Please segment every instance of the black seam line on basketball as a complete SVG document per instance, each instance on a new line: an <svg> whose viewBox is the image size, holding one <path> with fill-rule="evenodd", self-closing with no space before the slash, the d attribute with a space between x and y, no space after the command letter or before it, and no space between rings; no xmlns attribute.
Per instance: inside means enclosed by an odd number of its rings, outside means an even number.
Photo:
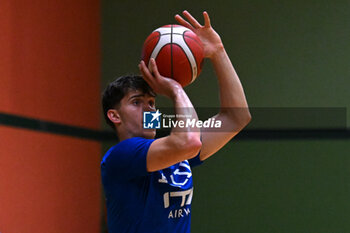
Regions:
<svg viewBox="0 0 350 233"><path fill-rule="evenodd" d="M148 42L143 45L143 47L147 47L145 46L148 45L154 38L159 37L160 39L161 35L158 31L157 33L159 34L154 36L150 38L149 38Z"/></svg>
<svg viewBox="0 0 350 233"><path fill-rule="evenodd" d="M169 44L165 44L161 47L160 47L159 51L155 58L154 59L156 60L158 56L161 52L164 47L168 45Z"/></svg>
<svg viewBox="0 0 350 233"><path fill-rule="evenodd" d="M116 140L116 134L112 132L103 131L97 130L81 127L70 125L54 122L41 120L33 118L16 115L12 114L4 113L0 113L0 124L8 127L15 128L30 130L52 134L57 135L61 135L90 140L97 141L103 141Z"/></svg>
<svg viewBox="0 0 350 233"><path fill-rule="evenodd" d="M195 79L197 77L194 77L192 64L191 63L189 60L189 59L185 51L184 52L190 64L191 70L191 78L189 83L192 83ZM191 52L195 61L197 70L197 75L198 73L198 67L196 59L194 54L190 47L187 43L184 37L184 34L183 36L183 40ZM182 49L182 48L180 45L179 47Z"/></svg>
<svg viewBox="0 0 350 233"><path fill-rule="evenodd" d="M192 40L202 48L203 48L203 45L201 44L197 41L191 37L190 36L186 36L185 33L183 36Z"/></svg>
<svg viewBox="0 0 350 233"><path fill-rule="evenodd" d="M156 55L154 59L156 60L159 55L160 54L162 49L167 45L169 44L165 44L161 47L160 48L158 54ZM157 44L158 44L158 43L157 42ZM155 45L155 47L156 47L156 46ZM150 61L149 60L149 62L150 62ZM158 67L157 66L157 68L158 68ZM159 71L159 70L158 69L158 71ZM153 74L153 71L152 72Z"/></svg>
<svg viewBox="0 0 350 233"><path fill-rule="evenodd" d="M173 69L173 42L172 44L173 40L173 33L172 35L173 29L173 25L171 25L171 37L170 35L171 39L170 43L171 51L171 56L170 54L171 60L171 78L174 78Z"/></svg>
<svg viewBox="0 0 350 233"><path fill-rule="evenodd" d="M163 35L168 35L172 34L179 35L183 35L183 33L165 33L161 34L160 32L161 37ZM184 31L184 33L188 31L190 31L188 30L186 31Z"/></svg>
<svg viewBox="0 0 350 233"><path fill-rule="evenodd" d="M199 74L199 70L200 64L197 64L197 62L196 57L195 57L193 52L189 46L188 45L185 39L183 38L186 44L191 51L194 57L196 63L197 69L197 78ZM192 40L193 41L200 47L203 49L202 43L201 45L198 41L197 41L191 37L189 36L185 36L187 35L183 34L183 37L185 37ZM192 83L192 80L191 81Z"/></svg>
<svg viewBox="0 0 350 233"><path fill-rule="evenodd" d="M176 45L182 50L186 57L191 69L191 76L189 84L190 82L191 84L193 75L192 69L192 66L189 60L189 58L184 50L179 44L175 43L172 44ZM192 51L191 52L193 55Z"/></svg>
<svg viewBox="0 0 350 233"><path fill-rule="evenodd" d="M159 39L156 44L154 48L152 49L156 48L156 47L158 44L160 40L160 34L158 31L157 33L159 33L159 35L157 36L152 37L152 41L153 39L154 38L159 37ZM148 60L148 64L144 64L147 66L148 69L150 60L152 53L153 52L151 52L148 57L147 60ZM144 44L144 49L149 42L150 44L151 39L148 43Z"/></svg>

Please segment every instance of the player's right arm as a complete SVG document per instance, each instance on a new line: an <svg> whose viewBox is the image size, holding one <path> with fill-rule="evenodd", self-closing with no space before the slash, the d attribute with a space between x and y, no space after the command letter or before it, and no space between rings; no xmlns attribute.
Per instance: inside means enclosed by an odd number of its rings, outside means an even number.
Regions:
<svg viewBox="0 0 350 233"><path fill-rule="evenodd" d="M163 169L182 161L195 157L199 152L201 148L200 133L198 129L191 129L174 127L171 132L170 135L156 140L151 144L147 154L147 171L151 172ZM186 121L186 118L198 120L197 115L191 102L187 95L179 83L169 78L164 77L160 75L157 69L156 63L154 59L151 59L151 66L153 73L148 69L142 60L139 67L145 80L156 93L169 97L174 102L175 114L183 116L182 120Z"/></svg>

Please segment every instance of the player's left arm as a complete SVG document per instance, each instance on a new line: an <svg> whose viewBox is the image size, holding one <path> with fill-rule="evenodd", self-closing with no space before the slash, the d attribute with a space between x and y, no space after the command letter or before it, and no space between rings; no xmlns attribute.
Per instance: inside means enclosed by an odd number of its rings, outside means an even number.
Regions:
<svg viewBox="0 0 350 233"><path fill-rule="evenodd" d="M251 117L246 99L242 85L234 68L225 50L220 37L211 26L209 16L207 12L203 12L205 26L200 25L197 20L190 15L191 14L184 10L183 14L188 21L185 20L180 16L176 14L175 19L184 26L189 28L197 34L203 43L205 57L210 59L212 63L218 79L220 95L220 110L218 114L212 117L222 122L221 128L206 130L202 131L202 146L200 156L200 160L205 160L216 152L232 139L236 135L250 122Z"/></svg>

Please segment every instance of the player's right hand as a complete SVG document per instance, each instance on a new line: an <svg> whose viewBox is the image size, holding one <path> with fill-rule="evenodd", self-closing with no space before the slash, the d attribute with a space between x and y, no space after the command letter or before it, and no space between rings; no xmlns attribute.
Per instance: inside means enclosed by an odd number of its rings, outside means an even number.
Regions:
<svg viewBox="0 0 350 233"><path fill-rule="evenodd" d="M149 70L144 62L142 60L138 66L141 72L144 79L149 85L153 90L155 93L166 96L170 98L175 98L176 94L179 89L182 89L182 87L178 82L174 80L160 75L158 71L155 59L151 58L150 61L150 68Z"/></svg>
<svg viewBox="0 0 350 233"><path fill-rule="evenodd" d="M203 45L204 51L204 56L208 58L213 58L217 53L222 51L224 47L223 46L222 41L219 35L213 28L210 21L209 14L205 11L203 12L204 22L204 26L199 23L188 11L183 11L183 15L185 16L187 20L183 19L180 15L176 14L175 18L181 25L186 27L193 31L200 39Z"/></svg>

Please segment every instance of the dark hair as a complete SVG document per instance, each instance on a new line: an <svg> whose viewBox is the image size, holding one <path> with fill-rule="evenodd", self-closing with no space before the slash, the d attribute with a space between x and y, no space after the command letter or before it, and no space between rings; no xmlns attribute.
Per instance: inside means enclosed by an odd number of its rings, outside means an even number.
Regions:
<svg viewBox="0 0 350 233"><path fill-rule="evenodd" d="M119 108L120 102L125 95L131 90L141 90L143 93L153 95L151 96L156 96L156 95L146 81L141 76L137 75L125 75L127 76L122 76L116 79L112 82L108 84L102 95L102 104L104 116L107 124L111 126L114 130L115 127L112 121L108 118L107 113L109 109L115 108Z"/></svg>

